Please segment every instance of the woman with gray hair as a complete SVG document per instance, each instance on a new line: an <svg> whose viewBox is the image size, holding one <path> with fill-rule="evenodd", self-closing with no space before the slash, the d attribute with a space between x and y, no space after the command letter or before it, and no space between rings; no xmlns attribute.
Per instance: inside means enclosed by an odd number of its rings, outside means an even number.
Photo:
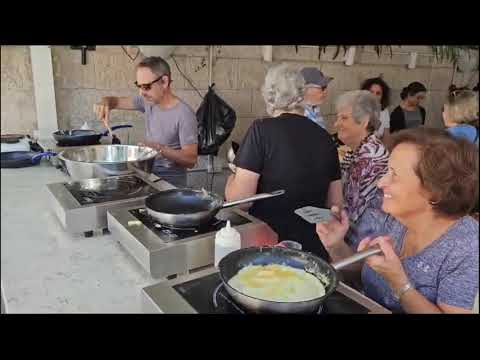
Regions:
<svg viewBox="0 0 480 360"><path fill-rule="evenodd" d="M388 151L383 144L373 133L380 127L380 105L377 99L368 90L356 90L345 93L338 98L336 106L337 112L337 119L334 125L338 132L338 138L350 148L342 160L341 166L343 190L345 202L345 208L351 222L361 225L360 217L368 207L378 208L381 206L381 198L378 193L377 182L387 171L387 167L389 155ZM352 232L346 236L355 248L359 240L355 236L356 232Z"/></svg>
<svg viewBox="0 0 480 360"><path fill-rule="evenodd" d="M249 209L249 213L267 223L278 235L280 240L293 240L301 243L303 250L312 252L328 260L328 254L317 236L314 225L308 223L294 213L296 209L307 206L321 207L342 206L341 174L336 146L327 131L304 116L304 109L302 105L304 82L301 73L283 64L272 67L268 70L262 92L269 117L255 120L248 130L239 148L234 161L236 172L228 178L225 193L226 199L230 201L247 197L260 192L270 192L281 189L286 190L284 195L255 202Z"/></svg>
<svg viewBox="0 0 480 360"><path fill-rule="evenodd" d="M297 71L285 64L283 64L271 68L267 73L264 84L262 88L262 93L266 106L266 110L268 114L275 117L282 113L286 112L299 113L303 114L304 109L302 105L304 86L304 80Z"/></svg>

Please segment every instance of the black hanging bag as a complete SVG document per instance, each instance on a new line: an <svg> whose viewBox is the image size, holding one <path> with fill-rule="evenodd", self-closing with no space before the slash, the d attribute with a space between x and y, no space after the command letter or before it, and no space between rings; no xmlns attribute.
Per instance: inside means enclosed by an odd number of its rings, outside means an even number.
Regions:
<svg viewBox="0 0 480 360"><path fill-rule="evenodd" d="M198 124L198 155L217 155L220 147L229 137L236 123L236 114L232 107L230 106L216 94L213 88L215 84L212 84L209 89L196 113Z"/></svg>

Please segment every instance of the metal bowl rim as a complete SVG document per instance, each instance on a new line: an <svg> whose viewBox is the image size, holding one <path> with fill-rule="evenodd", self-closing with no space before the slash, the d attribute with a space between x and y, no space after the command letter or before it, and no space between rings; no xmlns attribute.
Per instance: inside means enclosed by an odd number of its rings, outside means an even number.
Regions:
<svg viewBox="0 0 480 360"><path fill-rule="evenodd" d="M76 163L93 164L120 164L133 163L141 161L146 161L150 160L158 155L158 151L152 148L148 147L143 147L151 149L149 156L141 159L112 162L102 161L96 161L92 162L75 160L63 157L64 153L73 152L88 146L88 148L97 147L135 147L140 148L139 146L131 145L111 145L101 144L99 145L87 145L80 148L73 148L64 150L58 154L58 158L62 160Z"/></svg>

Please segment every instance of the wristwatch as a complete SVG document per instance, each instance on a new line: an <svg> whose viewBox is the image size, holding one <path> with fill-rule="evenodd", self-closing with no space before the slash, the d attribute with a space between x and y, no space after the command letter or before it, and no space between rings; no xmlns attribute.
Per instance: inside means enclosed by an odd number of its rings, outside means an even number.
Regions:
<svg viewBox="0 0 480 360"><path fill-rule="evenodd" d="M401 297L409 290L413 288L414 288L413 284L409 281L399 289L398 290L394 290L393 293L394 296L397 301L400 301Z"/></svg>

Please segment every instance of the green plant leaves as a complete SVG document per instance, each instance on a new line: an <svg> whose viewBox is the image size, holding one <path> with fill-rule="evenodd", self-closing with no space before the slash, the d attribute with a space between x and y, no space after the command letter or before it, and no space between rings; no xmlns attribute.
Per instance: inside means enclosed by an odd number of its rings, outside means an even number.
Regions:
<svg viewBox="0 0 480 360"><path fill-rule="evenodd" d="M462 50L474 50L479 51L480 47L475 45L443 45L445 46L432 45L431 47L434 54L436 58L439 62L446 60L452 63L456 63L461 55ZM382 54L385 50L388 50L392 59L393 55L393 45L374 45L373 48L379 58ZM351 45L335 45L336 47L332 60L336 59L340 53L340 52L343 49L344 56ZM328 45L318 45L318 59L321 59L321 54L326 52ZM296 54L298 52L298 45L295 45ZM358 47L362 48L365 46L361 45Z"/></svg>

